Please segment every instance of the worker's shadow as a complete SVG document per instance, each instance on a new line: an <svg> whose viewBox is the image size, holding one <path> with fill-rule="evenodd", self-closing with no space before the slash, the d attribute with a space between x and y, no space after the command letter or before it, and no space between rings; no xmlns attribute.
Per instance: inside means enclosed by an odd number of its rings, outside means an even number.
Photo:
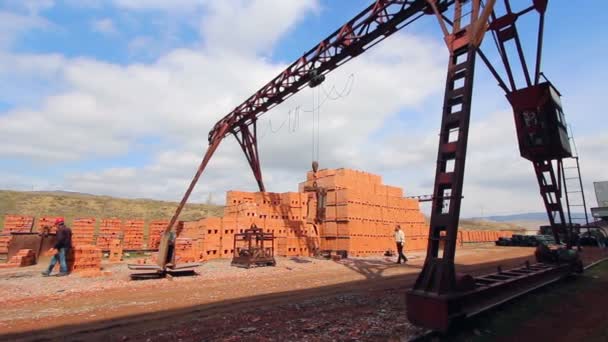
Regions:
<svg viewBox="0 0 608 342"><path fill-rule="evenodd" d="M393 260L388 259L380 260L354 259L345 259L338 261L334 261L364 276L368 279L376 279L384 277L384 272L390 269L397 268L401 268L422 269L422 266L416 265L412 265L407 263L403 264L398 264Z"/></svg>

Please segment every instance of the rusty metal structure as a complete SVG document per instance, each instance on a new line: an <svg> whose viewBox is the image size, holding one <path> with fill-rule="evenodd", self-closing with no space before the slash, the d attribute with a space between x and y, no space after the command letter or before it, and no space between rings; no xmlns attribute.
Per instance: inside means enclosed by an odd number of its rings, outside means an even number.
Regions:
<svg viewBox="0 0 608 342"><path fill-rule="evenodd" d="M156 259L156 264L129 264L126 266L131 270L140 272L131 273L129 277L133 280L139 280L161 278L167 277L195 275L195 268L201 265L198 263L189 263L177 264L175 256L175 244L176 236L175 232L165 232L161 237L158 253Z"/></svg>
<svg viewBox="0 0 608 342"><path fill-rule="evenodd" d="M8 252L6 256L6 261L18 254L21 249L29 249L35 252L36 257L35 258L36 263L46 260L51 258L44 255L45 252L54 246L56 238L56 234L47 232L48 230L41 232L15 232L11 233L11 242L8 247Z"/></svg>
<svg viewBox="0 0 608 342"><path fill-rule="evenodd" d="M231 265L240 267L249 268L253 266L275 266L276 262L274 258L274 234L271 232L263 232L263 229L259 228L253 224L250 228L243 231L243 233L236 233L234 236L234 244L233 249L234 253Z"/></svg>
<svg viewBox="0 0 608 342"><path fill-rule="evenodd" d="M260 191L265 191L260 164L257 142L257 120L263 114L307 86L316 87L324 81L326 74L361 54L404 27L423 17L435 17L443 34L449 54L433 194L424 199L432 202L427 254L423 269L411 291L407 294L409 318L413 323L436 329L445 330L460 318L466 317L566 275L578 269L575 262L545 263L477 278L456 273L454 259L456 250L472 101L473 83L477 56L486 65L504 92L513 109L518 141L521 155L533 163L540 190L556 240L565 235L569 248L571 244L562 203L562 160L571 156L559 91L542 76L541 67L545 14L549 0L527 0L527 7L514 11L509 0L502 0L500 6L493 0L375 0L372 4L299 58L244 102L214 125L208 136L209 146L196 173L166 230L171 230L195 186L221 141L229 135L235 136L252 170ZM539 17L534 69L530 72L517 25L519 19L525 15ZM481 43L488 34L495 43L503 73L482 50ZM522 67L524 84L520 85L515 81L514 60ZM323 189L314 189L322 197Z"/></svg>

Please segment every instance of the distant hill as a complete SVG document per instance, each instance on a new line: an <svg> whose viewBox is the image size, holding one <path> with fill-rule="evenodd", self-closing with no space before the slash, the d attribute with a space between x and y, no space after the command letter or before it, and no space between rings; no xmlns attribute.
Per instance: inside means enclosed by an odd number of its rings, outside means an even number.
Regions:
<svg viewBox="0 0 608 342"><path fill-rule="evenodd" d="M98 219L106 218L139 219L149 220L154 219L169 219L174 213L178 203L145 199L126 199L64 191L40 192L24 192L0 190L0 227L3 226L4 215L9 214L25 215L38 217L45 216L63 216L69 225L74 218L85 218L92 217ZM218 205L188 204L182 212L179 219L190 220L211 216L221 216L224 207Z"/></svg>
<svg viewBox="0 0 608 342"><path fill-rule="evenodd" d="M538 221L547 222L547 213L541 212L535 212L531 213L525 213L509 215L503 215L480 217L475 217L470 219L477 220L486 220L498 222L503 222L526 221Z"/></svg>
<svg viewBox="0 0 608 342"><path fill-rule="evenodd" d="M460 221L459 228L470 230L499 230L522 231L529 229L525 226L520 224L515 223L503 222L495 222L487 220L469 219L461 219Z"/></svg>

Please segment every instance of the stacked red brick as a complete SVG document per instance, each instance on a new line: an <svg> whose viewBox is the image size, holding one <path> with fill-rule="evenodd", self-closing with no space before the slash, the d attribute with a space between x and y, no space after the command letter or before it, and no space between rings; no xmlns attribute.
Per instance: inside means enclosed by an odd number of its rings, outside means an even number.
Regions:
<svg viewBox="0 0 608 342"><path fill-rule="evenodd" d="M401 188L384 185L380 176L364 172L347 169L328 169L317 172L317 185L328 190L326 197L325 220L321 227L320 234L320 250L345 250L352 256L380 255L386 251L395 249L393 236L394 228L397 224L401 225L406 235L420 232L425 227L423 214L420 212L417 200L403 198L403 192ZM310 171L307 176L307 181L300 184L300 191L312 186L315 180L313 175ZM426 243L426 237L412 240L411 246ZM316 203L312 208L316 211Z"/></svg>
<svg viewBox="0 0 608 342"><path fill-rule="evenodd" d="M12 236L9 234L5 234L7 235L0 235L0 255L4 254L8 254L8 248L12 239Z"/></svg>
<svg viewBox="0 0 608 342"><path fill-rule="evenodd" d="M34 265L36 264L36 254L33 250L29 249L20 249L16 255L12 256L7 264L8 265L16 267L22 267Z"/></svg>
<svg viewBox="0 0 608 342"><path fill-rule="evenodd" d="M83 245L78 245L71 249L67 257L68 271L77 273L84 272L99 272L101 269L102 254L101 249L93 245L87 244L81 244ZM60 264L57 264L54 270L59 271Z"/></svg>
<svg viewBox="0 0 608 342"><path fill-rule="evenodd" d="M463 243L480 243L495 242L498 238L503 237L511 237L514 233L511 231L501 231L479 230L461 230L459 238Z"/></svg>
<svg viewBox="0 0 608 342"><path fill-rule="evenodd" d="M43 232L47 228L49 233L55 233L56 231L55 222L58 217L41 217L36 220L35 226L35 230L38 232Z"/></svg>
<svg viewBox="0 0 608 342"><path fill-rule="evenodd" d="M195 262L213 259L221 257L221 251L222 225L221 218L205 218L197 221L183 222L180 226L175 248L176 252L176 258L178 262Z"/></svg>
<svg viewBox="0 0 608 342"><path fill-rule="evenodd" d="M71 228L72 230L72 241L74 245L92 245L94 240L95 224L96 220L93 218L79 218L74 220Z"/></svg>
<svg viewBox="0 0 608 342"><path fill-rule="evenodd" d="M161 235L164 231L169 223L169 220L154 220L149 223L149 230L148 249L158 249L160 241Z"/></svg>
<svg viewBox="0 0 608 342"><path fill-rule="evenodd" d="M115 239L110 241L109 246L109 261L112 262L118 262L122 260L123 254L123 250L122 241L119 239Z"/></svg>
<svg viewBox="0 0 608 342"><path fill-rule="evenodd" d="M96 245L103 250L109 250L112 241L121 238L123 234L123 230L122 223L121 219L113 218L111 219L103 219L101 222L96 242Z"/></svg>
<svg viewBox="0 0 608 342"><path fill-rule="evenodd" d="M24 232L31 232L34 222L34 218L30 216L6 215L4 218L4 227L2 231L3 233Z"/></svg>
<svg viewBox="0 0 608 342"><path fill-rule="evenodd" d="M126 220L124 223L124 236L123 245L124 249L129 250L141 250L143 247L144 223L144 220Z"/></svg>
<svg viewBox="0 0 608 342"><path fill-rule="evenodd" d="M232 256L233 250L233 235L232 231L241 233L254 223L265 231L274 233L275 239L275 255L286 256L310 255L318 246L318 235L312 226L306 225L307 205L307 194L294 192L282 193L253 193L230 191L227 195L227 201L223 220L222 220L224 236L222 242L223 254Z"/></svg>

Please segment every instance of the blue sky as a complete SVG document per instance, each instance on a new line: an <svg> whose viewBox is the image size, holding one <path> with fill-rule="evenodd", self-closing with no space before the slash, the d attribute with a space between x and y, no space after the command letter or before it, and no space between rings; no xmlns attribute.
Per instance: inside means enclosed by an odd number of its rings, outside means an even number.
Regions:
<svg viewBox="0 0 608 342"><path fill-rule="evenodd" d="M371 3L363 0L298 1L122 0L7 0L0 2L0 134L7 140L0 149L0 188L47 190L61 189L129 197L144 197L176 200L181 196L206 147L206 136L213 123L319 41ZM431 193L447 53L435 18L427 16L330 75L324 86L342 89L352 75L352 93L321 108L320 161L324 167L353 167L382 174L386 183L402 186L410 195ZM574 129L590 199L592 181L605 180L606 143L604 107L608 71L604 64L608 44L604 44L608 24L602 16L608 8L604 1L577 2L551 1L547 17L543 70L562 92L567 118ZM472 216L542 210L530 164L518 157L510 109L499 88L479 60L477 71L463 214ZM277 128L298 107L303 109L296 132L284 128L263 138L260 148L266 180L271 191L294 191L310 165L312 119L306 109L312 107L312 90L307 90L264 116L259 126ZM224 141L197 189L193 200L205 200L210 192L220 204L227 189L255 190L255 182L233 137ZM534 22L522 21L522 36L535 31Z"/></svg>

